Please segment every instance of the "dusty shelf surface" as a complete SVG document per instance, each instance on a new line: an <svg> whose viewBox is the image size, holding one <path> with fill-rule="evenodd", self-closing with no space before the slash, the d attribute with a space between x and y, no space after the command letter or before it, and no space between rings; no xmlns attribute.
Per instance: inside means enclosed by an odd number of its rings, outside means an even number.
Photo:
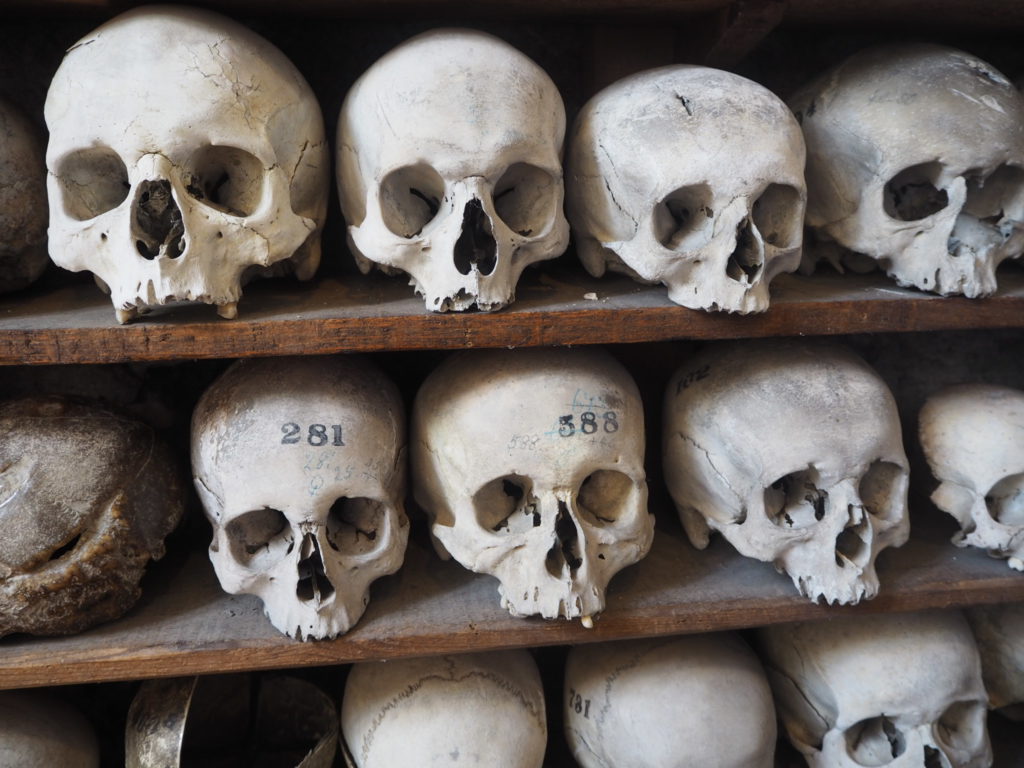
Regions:
<svg viewBox="0 0 1024 768"><path fill-rule="evenodd" d="M648 341L1016 327L1024 313L1024 271L1012 264L1000 271L1000 291L985 300L938 296L900 288L880 274L861 275L826 272L812 276L784 275L773 281L771 307L766 313L746 316L690 310L670 303L663 286L645 286L618 275L595 279L578 272L526 272L514 304L498 312L429 313L404 279L375 275L319 278L307 284L281 279L253 283L246 288L236 320L222 320L208 304L162 307L129 324L117 325L109 299L90 282L35 290L0 298L0 364L102 363L389 350L412 350L639 342Z"/></svg>
<svg viewBox="0 0 1024 768"><path fill-rule="evenodd" d="M61 638L8 637L0 641L0 689L251 670L330 665L356 661L529 646L533 647L752 627L786 621L820 619L842 613L891 612L1024 600L1024 576L981 552L953 547L944 532L918 531L904 548L882 552L878 567L883 589L877 598L857 606L835 607L814 604L798 595L789 580L767 564L743 558L721 539L703 552L693 550L678 529L659 530L649 557L620 573L611 583L606 610L589 630L576 621L512 617L500 608L496 579L471 573L452 561L442 562L426 544L412 542L401 572L374 583L367 613L352 631L336 640L301 642L278 633L263 615L260 600L250 596L230 596L221 591L205 552L191 552L157 563L146 576L144 597L126 617L77 635Z"/></svg>

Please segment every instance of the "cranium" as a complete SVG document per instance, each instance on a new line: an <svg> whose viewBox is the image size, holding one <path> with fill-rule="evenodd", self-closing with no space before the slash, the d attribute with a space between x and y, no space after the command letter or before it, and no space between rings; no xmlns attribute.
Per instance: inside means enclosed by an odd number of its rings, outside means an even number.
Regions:
<svg viewBox="0 0 1024 768"><path fill-rule="evenodd" d="M409 526L403 510L405 482L405 428L402 404L395 386L374 365L357 357L310 357L240 361L230 368L204 393L192 417L192 462L195 485L214 530L209 557L226 592L255 594L263 600L265 612L277 630L299 639L332 637L347 631L361 617L369 600L369 585L379 577L396 572L403 561Z"/></svg>
<svg viewBox="0 0 1024 768"><path fill-rule="evenodd" d="M500 581L501 604L514 615L581 617L585 624L604 607L606 585L616 572L642 558L651 546L654 522L646 507L647 489L643 464L644 430L642 405L636 385L623 367L604 351L591 349L531 349L470 352L454 355L430 374L417 395L412 419L411 452L415 498L428 514L435 542L468 569L493 575Z"/></svg>
<svg viewBox="0 0 1024 768"><path fill-rule="evenodd" d="M902 442L899 418L893 398L880 376L847 349L834 345L780 341L728 344L709 348L679 368L669 382L664 407L664 476L693 546L704 549L712 531L719 531L742 555L770 562L790 576L802 595L845 604L876 596L879 587L874 561L883 548L902 545L908 537L907 497L908 465Z"/></svg>
<svg viewBox="0 0 1024 768"><path fill-rule="evenodd" d="M967 616L975 636L981 661L983 678L988 696L989 707L1000 712L1012 720L1024 721L1024 603L1017 602L994 605L975 606L967 610Z"/></svg>
<svg viewBox="0 0 1024 768"><path fill-rule="evenodd" d="M54 766L74 766L78 768L100 768L100 750L93 727L79 711L57 696L47 692L31 691L0 691L0 764L8 768L50 768Z"/></svg>
<svg viewBox="0 0 1024 768"><path fill-rule="evenodd" d="M45 180L45 165L42 146L38 133L25 117L10 103L0 100L0 291L16 290L27 286L42 274L48 262L46 247L46 229L48 215Z"/></svg>
<svg viewBox="0 0 1024 768"><path fill-rule="evenodd" d="M219 15L195 9L158 6L135 9L114 18L71 47L50 85L45 111L50 138L47 154L51 216L49 236L51 258L60 266L75 271L90 270L109 291L120 323L142 311L177 299L215 304L223 317L235 317L244 278L288 259L298 278L310 278L318 266L328 180L328 155L318 103L304 79L280 51L249 30Z"/></svg>
<svg viewBox="0 0 1024 768"><path fill-rule="evenodd" d="M1024 248L1024 100L1011 83L991 66L969 54L935 45L901 45L869 49L851 57L807 86L792 101L807 141L808 225L822 238L877 263L900 284L943 294L988 295L996 289L995 269L1003 259L1018 256Z"/></svg>
<svg viewBox="0 0 1024 768"><path fill-rule="evenodd" d="M525 55L494 37L472 30L440 29L417 36L385 55L351 86L340 111L338 130L338 184L351 247L364 273L376 262L386 271L404 270L430 310L499 309L512 301L519 276L527 265L561 255L568 243L568 225L562 211L563 192L561 157L565 118L561 97L547 74Z"/></svg>
<svg viewBox="0 0 1024 768"><path fill-rule="evenodd" d="M601 275L608 267L647 282L666 284L670 300L690 308L749 312L766 311L769 303L768 283L780 272L792 272L799 266L805 201L804 146L799 126L786 105L767 89L738 75L699 66L672 66L627 77L600 92L587 103L577 119L570 139L567 163L567 208L582 262L590 274Z"/></svg>

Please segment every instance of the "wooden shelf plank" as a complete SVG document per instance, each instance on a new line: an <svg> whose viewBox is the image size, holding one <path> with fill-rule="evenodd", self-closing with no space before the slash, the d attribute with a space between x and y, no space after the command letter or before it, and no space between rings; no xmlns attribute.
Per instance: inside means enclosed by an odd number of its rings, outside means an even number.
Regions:
<svg viewBox="0 0 1024 768"><path fill-rule="evenodd" d="M286 280L263 281L247 287L237 320L221 320L209 305L161 307L138 321L120 327L107 298L89 282L0 298L0 364L100 363L367 351L643 342L676 339L702 339L1016 327L1024 316L1024 271L1012 266L1001 271L998 295L984 299L942 297L899 288L881 275L783 275L773 283L772 307L765 314L744 316L690 310L670 303L662 286L644 286L617 275L597 280L576 272L531 272L523 278L516 302L501 312L427 313L404 279L369 276L325 277L306 285Z"/></svg>
<svg viewBox="0 0 1024 768"><path fill-rule="evenodd" d="M676 525L660 529L650 556L613 579L606 609L589 631L577 621L513 618L500 608L494 578L469 572L454 562L442 562L423 542L412 541L403 570L374 584L369 609L354 630L334 641L298 642L279 634L263 615L260 601L252 596L230 596L221 592L205 552L194 552L157 564L146 577L144 597L126 617L78 635L62 638L8 637L0 641L0 689L248 670L331 665L355 661L529 646L559 645L638 637L744 628L778 622L824 618L840 613L905 611L1024 600L1024 577L979 551L954 548L948 541L948 531L918 532L904 548L882 552L879 563L882 591L876 599L857 606L831 607L815 604L797 595L788 578L775 572L770 565L741 557L725 542L717 539L707 551L694 551Z"/></svg>

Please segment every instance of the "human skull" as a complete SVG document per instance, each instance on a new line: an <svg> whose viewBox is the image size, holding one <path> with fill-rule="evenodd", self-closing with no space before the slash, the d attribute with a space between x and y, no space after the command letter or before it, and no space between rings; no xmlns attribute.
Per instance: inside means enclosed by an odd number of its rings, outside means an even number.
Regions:
<svg viewBox="0 0 1024 768"><path fill-rule="evenodd" d="M258 595L271 622L281 632L298 639L327 638L346 632L360 619L368 603L370 583L400 569L409 532L403 507L405 487L405 428L403 408L397 389L374 365L356 356L247 360L236 362L202 395L192 420L192 468L196 487L214 531L209 555L224 591Z"/></svg>
<svg viewBox="0 0 1024 768"><path fill-rule="evenodd" d="M148 561L164 555L164 537L176 526L184 511L184 493L178 469L150 427L92 405L54 397L35 397L0 404L0 591L0 636L18 632L42 635L71 634L123 615L141 595L139 583Z"/></svg>
<svg viewBox="0 0 1024 768"><path fill-rule="evenodd" d="M895 768L982 768L991 765L992 757L986 726L986 700L977 648L966 621L957 611L918 614L858 615L812 622L765 627L757 631L760 647L782 725L790 742L803 754L810 768L857 768L864 766Z"/></svg>
<svg viewBox="0 0 1024 768"><path fill-rule="evenodd" d="M376 262L385 272L405 271L429 310L496 310L513 301L517 281L526 265L559 256L568 244L568 226L562 210L563 192L561 153L565 127L564 105L554 83L537 64L504 42L481 32L463 29L438 29L418 36L389 52L355 82L342 104L337 134L338 186L352 251L364 273Z"/></svg>
<svg viewBox="0 0 1024 768"><path fill-rule="evenodd" d="M654 519L647 511L647 490L644 468L644 417L638 389L627 371L602 349L527 349L474 351L453 355L427 377L416 397L411 426L411 458L415 498L431 519L431 530L442 556L449 553L466 568L497 577L502 606L515 615L580 618L586 626L604 606L606 586L614 574L645 556L652 544Z"/></svg>
<svg viewBox="0 0 1024 768"><path fill-rule="evenodd" d="M45 165L42 146L38 133L24 116L11 103L0 100L0 291L13 291L27 286L42 274L48 262L46 246L46 230L48 215L45 180Z"/></svg>
<svg viewBox="0 0 1024 768"><path fill-rule="evenodd" d="M789 575L801 594L815 601L845 604L875 597L879 586L874 560L883 548L904 544L910 532L907 511L908 463L903 448L899 418L893 396L877 373L850 351L837 345L776 340L712 346L680 367L669 381L664 406L664 476L690 541L699 549L707 546L711 532L718 531L744 556L770 562Z"/></svg>
<svg viewBox="0 0 1024 768"><path fill-rule="evenodd" d="M0 691L0 764L6 768L52 768L56 766L73 766L77 768L100 768L100 752L93 727L79 711L55 695L37 691Z"/></svg>
<svg viewBox="0 0 1024 768"><path fill-rule="evenodd" d="M863 50L820 77L795 96L791 103L801 121L807 145L808 226L821 237L876 263L900 284L942 294L987 295L996 290L995 269L1004 258L1019 256L1024 248L1024 99L1003 75L978 58L940 45L900 45Z"/></svg>
<svg viewBox="0 0 1024 768"><path fill-rule="evenodd" d="M962 528L952 539L956 545L981 547L996 557L1005 558L1011 568L1024 571L1024 392L1007 387L981 384L947 386L928 398L919 415L919 429L922 448L931 470L940 483L930 497L937 507L953 516Z"/></svg>
<svg viewBox="0 0 1024 768"><path fill-rule="evenodd" d="M243 280L288 259L298 278L311 278L320 259L320 233L326 210L329 160L318 103L305 80L280 51L248 29L214 13L182 7L152 6L132 10L111 20L71 47L51 83L44 110L51 137L47 151L51 259L71 271L90 270L109 291L120 323L151 307L179 299L215 304L222 317L235 317Z"/></svg>
<svg viewBox="0 0 1024 768"><path fill-rule="evenodd" d="M547 741L545 705L540 675L534 660L525 649L485 653L395 660L383 664L374 662L355 664L348 675L342 703L341 726L345 756L349 768L395 768L400 765L433 768L454 765L492 766L504 768L541 768Z"/></svg>
<svg viewBox="0 0 1024 768"><path fill-rule="evenodd" d="M776 739L775 713L770 688L759 660L737 636L728 634L707 634L672 638L585 645L570 649L566 662L564 696L565 735L578 765L585 768L772 768Z"/></svg>
<svg viewBox="0 0 1024 768"><path fill-rule="evenodd" d="M566 162L567 208L581 260L589 273L600 277L608 267L646 282L666 284L671 301L693 309L759 312L769 308L769 282L780 272L792 272L799 266L806 192L803 173L805 148L798 123L784 103L764 87L735 74L699 66L669 66L622 79L591 98L575 121Z"/></svg>
<svg viewBox="0 0 1024 768"><path fill-rule="evenodd" d="M1024 602L978 606L968 609L967 616L975 636L982 665L982 672L990 708L999 711L1013 720L1024 721Z"/></svg>

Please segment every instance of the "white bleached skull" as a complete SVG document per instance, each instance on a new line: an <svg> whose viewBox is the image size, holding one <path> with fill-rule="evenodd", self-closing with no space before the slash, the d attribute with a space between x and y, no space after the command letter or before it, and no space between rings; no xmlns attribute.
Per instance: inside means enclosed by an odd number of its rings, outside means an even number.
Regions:
<svg viewBox="0 0 1024 768"><path fill-rule="evenodd" d="M527 650L510 651L396 660L355 664L348 676L342 703L341 726L346 760L349 768L394 768L399 765L432 768L455 765L488 766L507 768L541 768L544 761L547 733L544 694L537 665Z"/></svg>
<svg viewBox="0 0 1024 768"><path fill-rule="evenodd" d="M899 418L893 396L877 373L850 351L837 345L778 340L712 346L679 368L668 383L664 409L664 476L690 541L699 549L707 546L711 532L720 532L742 555L769 562L788 574L803 596L845 604L875 597L879 584L874 562L881 549L904 544L910 531L907 513L908 462L903 448Z"/></svg>
<svg viewBox="0 0 1024 768"><path fill-rule="evenodd" d="M49 237L51 259L60 266L73 271L90 270L110 293L119 322L126 322L148 308L180 299L215 304L222 317L235 317L243 280L280 263L303 279L313 276L320 259L320 232L326 212L329 162L319 105L304 78L279 50L245 27L213 13L181 7L158 6L134 9L109 21L71 47L51 83L44 110L50 135L47 157L51 214Z"/></svg>
<svg viewBox="0 0 1024 768"><path fill-rule="evenodd" d="M42 274L48 262L46 243L46 231L48 216L46 193L46 170L40 133L13 104L0 99L0 291L13 291L27 286Z"/></svg>
<svg viewBox="0 0 1024 768"><path fill-rule="evenodd" d="M0 691L0 764L8 768L49 768L53 766L74 766L78 768L100 768L100 750L93 727L80 712L58 696L48 692L32 691Z"/></svg>
<svg viewBox="0 0 1024 768"><path fill-rule="evenodd" d="M464 352L451 357L429 375L417 395L412 419L411 454L415 498L431 519L431 531L442 555L449 553L466 568L497 577L502 605L514 615L580 618L586 626L604 606L607 584L614 574L645 556L652 544L654 519L647 511L647 490L644 468L644 418L639 392L628 372L605 351L592 349L525 349Z"/></svg>
<svg viewBox="0 0 1024 768"><path fill-rule="evenodd" d="M780 719L790 742L803 754L810 768L987 768L993 759L986 727L986 700L977 648L965 618L956 611L917 614L861 615L758 629L759 644Z"/></svg>
<svg viewBox="0 0 1024 768"><path fill-rule="evenodd" d="M981 659L983 679L988 696L989 707L1016 721L1024 721L1024 603L1017 602L996 605L976 606L968 609L967 616L973 630Z"/></svg>
<svg viewBox="0 0 1024 768"><path fill-rule="evenodd" d="M776 723L771 691L760 661L738 636L727 634L706 634L662 639L581 645L570 649L566 661L564 695L565 734L576 762L585 768L772 768L776 739Z"/></svg>
<svg viewBox="0 0 1024 768"><path fill-rule="evenodd" d="M769 282L780 272L792 272L799 266L805 201L804 144L798 123L784 103L767 89L738 75L699 66L675 66L653 70L625 78L597 94L584 107L574 125L566 161L567 207L581 260L589 273L599 277L608 267L647 282L666 284L671 301L693 309L759 312L769 308Z"/></svg>
<svg viewBox="0 0 1024 768"><path fill-rule="evenodd" d="M537 64L506 43L481 32L463 29L439 29L417 36L386 54L355 82L342 103L337 134L338 185L351 248L363 273L375 262L387 272L404 271L430 311L496 310L513 301L517 281L526 265L560 256L568 244L568 224L564 216L561 155L565 126L564 106L555 84Z"/></svg>
<svg viewBox="0 0 1024 768"><path fill-rule="evenodd" d="M1009 387L981 384L964 384L945 388L928 398L919 415L919 432L923 451L933 474L940 484L930 496L936 506L954 517L962 528L952 539L957 546L973 546L985 549L993 556L1005 558L1011 568L1024 571L1024 392Z"/></svg>
<svg viewBox="0 0 1024 768"><path fill-rule="evenodd" d="M228 592L260 596L269 620L280 631L297 639L328 638L346 632L360 619L369 601L369 585L379 577L396 572L403 562L409 527L403 508L405 485L405 424L402 404L395 385L369 362L356 356L251 360L236 362L204 393L192 417L192 467L196 487L214 531L209 554L222 587Z"/></svg>
<svg viewBox="0 0 1024 768"><path fill-rule="evenodd" d="M867 256L900 284L947 295L983 296L996 291L995 269L1004 258L1019 256L1024 248L1024 98L1001 73L974 56L938 45L902 45L869 49L854 55L801 90L790 102L802 124L807 145L808 225L820 238L860 255L849 260L854 267Z"/></svg>

